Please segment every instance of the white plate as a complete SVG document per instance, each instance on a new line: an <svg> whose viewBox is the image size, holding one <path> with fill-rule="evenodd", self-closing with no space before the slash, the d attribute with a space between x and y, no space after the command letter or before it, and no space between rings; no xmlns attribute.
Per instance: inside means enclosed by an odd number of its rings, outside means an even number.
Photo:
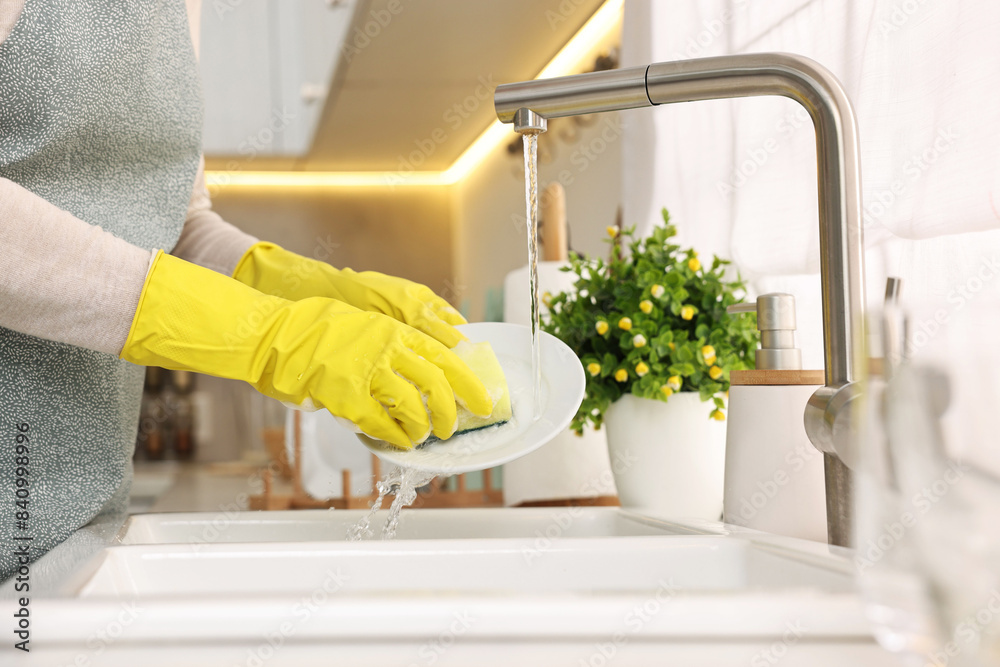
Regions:
<svg viewBox="0 0 1000 667"><path fill-rule="evenodd" d="M400 466L440 474L456 474L490 468L506 463L536 450L567 428L584 398L585 378L581 362L567 345L553 336L544 332L540 334L542 381L542 404L540 418L532 420L531 343L530 329L525 326L507 323L473 323L457 327L473 342L489 341L505 373L511 395L513 418L507 423L456 436L446 441L435 441L409 451L399 449L364 434L357 434L362 443L383 460Z"/></svg>

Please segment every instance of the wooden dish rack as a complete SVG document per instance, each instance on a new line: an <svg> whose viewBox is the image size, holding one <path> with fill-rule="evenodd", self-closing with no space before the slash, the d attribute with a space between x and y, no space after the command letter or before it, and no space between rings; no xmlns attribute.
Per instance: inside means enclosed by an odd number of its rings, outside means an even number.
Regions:
<svg viewBox="0 0 1000 667"><path fill-rule="evenodd" d="M305 491L302 481L301 413L297 411L293 415L293 460L286 464L279 459L275 447L270 447L271 463L259 473L263 482L263 492L249 497L249 509L254 510L324 509L367 509L375 499L374 484L372 493L356 496L351 493L351 472L348 468L341 471L343 496L325 499L314 498ZM468 489L464 473L457 476L454 490L445 486L445 478L437 477L419 491L417 499L410 507L415 508L496 507L503 506L502 489L494 488L492 470L483 470L482 475L482 489ZM277 493L274 487L273 471L288 467L292 485L291 493ZM375 481L381 478L381 463L377 456L372 453L372 470ZM387 498L385 507L392 498L391 494Z"/></svg>

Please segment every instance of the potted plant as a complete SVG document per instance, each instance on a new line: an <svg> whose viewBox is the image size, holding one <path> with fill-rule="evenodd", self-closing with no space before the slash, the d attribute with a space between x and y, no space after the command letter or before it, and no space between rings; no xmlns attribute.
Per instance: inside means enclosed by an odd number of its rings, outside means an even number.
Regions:
<svg viewBox="0 0 1000 667"><path fill-rule="evenodd" d="M744 299L743 281L726 277L727 261L714 257L710 266L703 265L697 253L671 242L677 232L664 208L663 220L646 239L634 239L634 229L607 228L612 249L608 261L572 254L566 270L575 273L575 289L545 298L549 313L543 328L568 344L581 359L587 374L586 396L571 426L579 434L588 422L598 429L606 422L611 458L622 463L613 468L622 506L650 508L673 516L716 519L721 515L724 466L726 398L731 370L752 368L758 338L754 318L729 316L725 308Z"/></svg>

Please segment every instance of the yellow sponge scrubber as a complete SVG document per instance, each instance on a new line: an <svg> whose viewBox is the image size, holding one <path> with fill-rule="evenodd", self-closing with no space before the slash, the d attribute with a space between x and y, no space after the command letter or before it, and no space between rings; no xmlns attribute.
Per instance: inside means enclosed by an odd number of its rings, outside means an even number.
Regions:
<svg viewBox="0 0 1000 667"><path fill-rule="evenodd" d="M505 376L498 360L489 342L470 343L461 342L453 350L456 355L466 363L472 371L484 384L494 402L493 412L487 417L477 416L459 404L457 412L457 426L453 436L506 422L512 418L511 400Z"/></svg>

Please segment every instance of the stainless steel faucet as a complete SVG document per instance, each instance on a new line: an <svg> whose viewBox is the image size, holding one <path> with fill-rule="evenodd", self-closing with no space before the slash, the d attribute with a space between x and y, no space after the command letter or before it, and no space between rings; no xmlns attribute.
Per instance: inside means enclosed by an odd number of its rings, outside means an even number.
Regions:
<svg viewBox="0 0 1000 667"><path fill-rule="evenodd" d="M495 91L495 108L499 119L523 133L545 131L546 119L699 100L771 95L786 96L803 105L813 120L817 148L821 273L825 353L825 386L817 390L808 403L804 419L809 439L824 454L829 542L849 547L852 539L853 492L849 465L854 459L855 438L851 437L852 412L857 409L864 347L864 276L858 131L855 112L839 81L826 68L809 59L792 54L762 53L652 64L648 66L500 85Z"/></svg>

